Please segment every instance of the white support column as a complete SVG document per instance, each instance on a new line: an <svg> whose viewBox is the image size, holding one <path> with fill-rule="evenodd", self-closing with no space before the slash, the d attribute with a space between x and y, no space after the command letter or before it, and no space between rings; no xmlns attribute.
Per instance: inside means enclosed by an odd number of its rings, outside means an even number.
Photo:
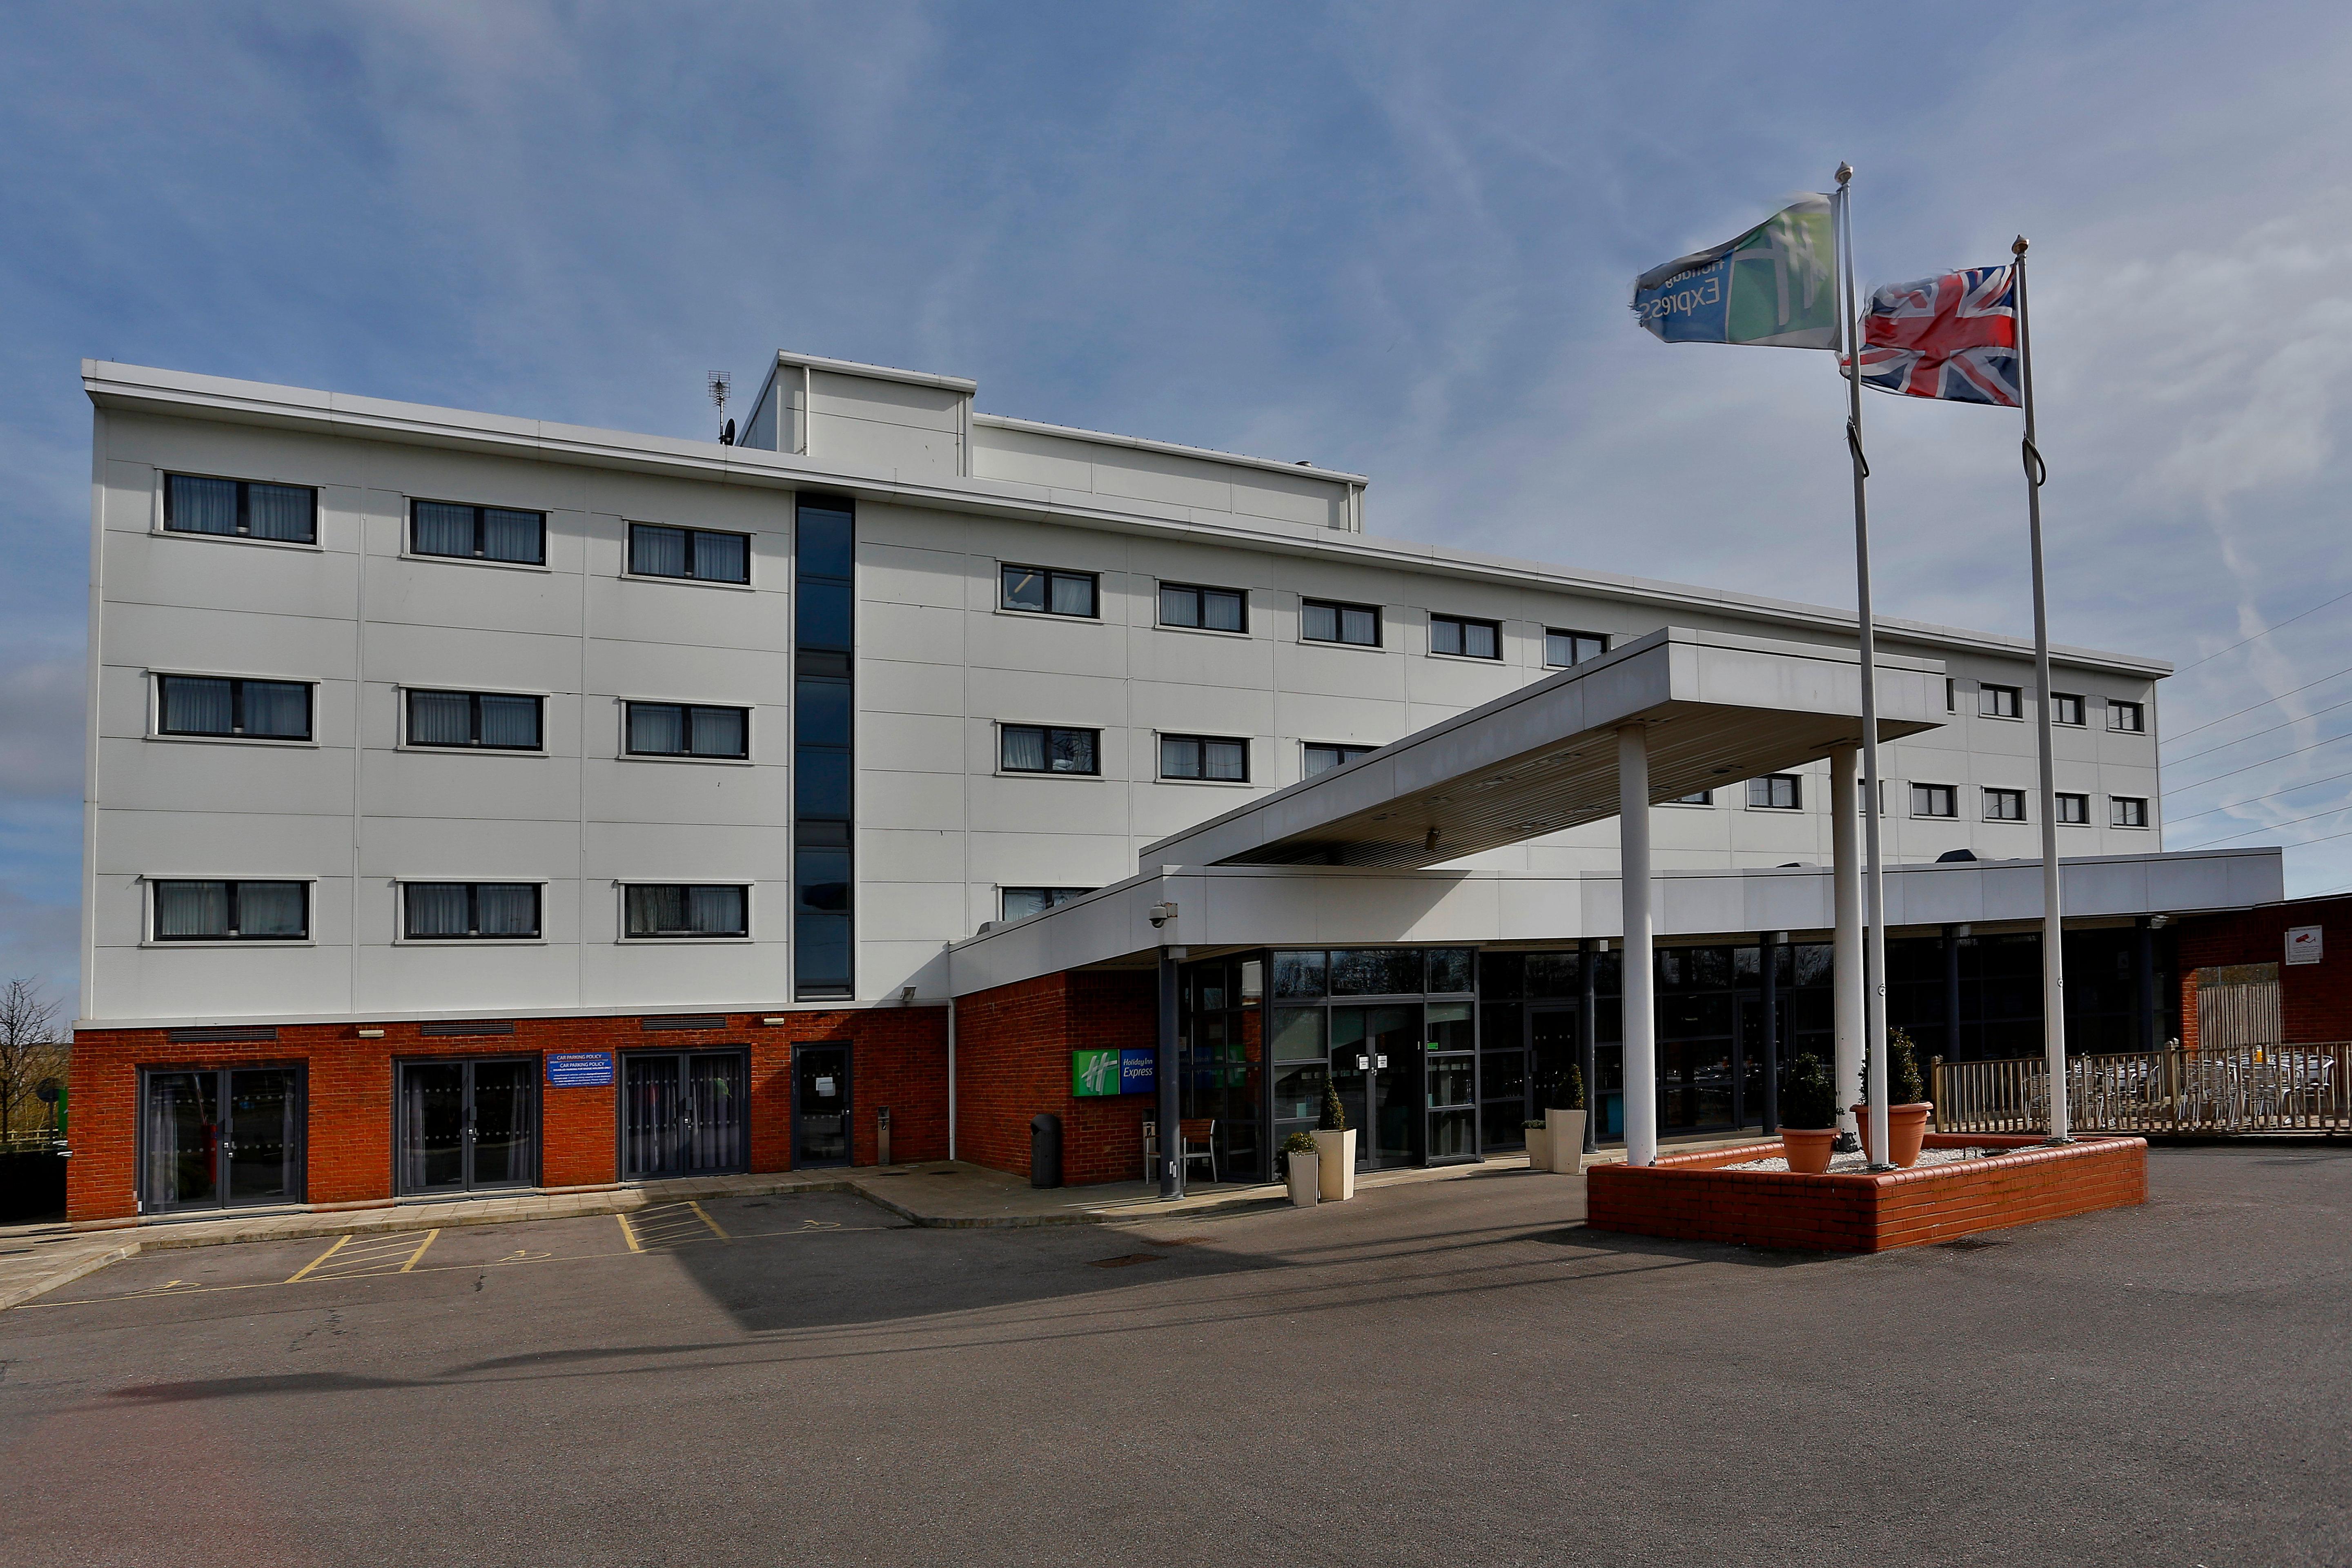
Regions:
<svg viewBox="0 0 2352 1568"><path fill-rule="evenodd" d="M1621 859L1624 944L1622 971L1622 1093L1627 1163L1639 1167L1654 1163L1657 1152L1656 1093L1657 1079L1654 1031L1651 816L1646 728L1636 722L1618 730Z"/></svg>
<svg viewBox="0 0 2352 1568"><path fill-rule="evenodd" d="M1833 991L1834 1015L1832 1074L1837 1089L1839 1145L1847 1151L1859 1146L1856 1121L1848 1107L1857 1090L1862 1067L1862 1041L1864 1016L1859 801L1857 784L1858 752L1843 749L1832 754L1833 936Z"/></svg>

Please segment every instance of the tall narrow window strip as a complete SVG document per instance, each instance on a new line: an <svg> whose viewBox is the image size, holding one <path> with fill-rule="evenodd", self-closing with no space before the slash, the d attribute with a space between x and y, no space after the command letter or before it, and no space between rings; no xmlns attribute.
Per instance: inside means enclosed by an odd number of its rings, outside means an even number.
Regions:
<svg viewBox="0 0 2352 1568"><path fill-rule="evenodd" d="M850 998L856 991L854 821L855 567L857 540L855 503L847 499L803 493L797 500L794 541L795 648L793 724L794 857L791 939L795 998L803 1001Z"/></svg>

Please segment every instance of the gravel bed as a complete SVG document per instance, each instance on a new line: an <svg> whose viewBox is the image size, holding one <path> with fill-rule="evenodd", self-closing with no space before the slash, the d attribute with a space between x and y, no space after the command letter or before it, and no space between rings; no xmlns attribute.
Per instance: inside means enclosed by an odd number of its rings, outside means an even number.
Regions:
<svg viewBox="0 0 2352 1568"><path fill-rule="evenodd" d="M1913 1169L1958 1163L1989 1157L1997 1151L1978 1147L1961 1148L1934 1148L1924 1150ZM1859 1152L1833 1156L1827 1173L1865 1173L1868 1168L1865 1156ZM1785 1172L1790 1169L1786 1158L1773 1157L1720 1168L1732 1171Z"/></svg>

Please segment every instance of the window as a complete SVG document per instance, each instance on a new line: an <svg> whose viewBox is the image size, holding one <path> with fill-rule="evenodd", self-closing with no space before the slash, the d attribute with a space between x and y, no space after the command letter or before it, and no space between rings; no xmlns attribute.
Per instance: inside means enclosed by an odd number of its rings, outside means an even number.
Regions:
<svg viewBox="0 0 2352 1568"><path fill-rule="evenodd" d="M1001 918L1006 921L1018 920L1063 904L1094 889L1082 888L1007 887L1001 889Z"/></svg>
<svg viewBox="0 0 2352 1568"><path fill-rule="evenodd" d="M155 941L299 941L308 937L308 884L300 881L169 880L153 883L153 933Z"/></svg>
<svg viewBox="0 0 2352 1568"><path fill-rule="evenodd" d="M1002 770L1007 772L1098 774L1098 731L1095 730L1022 725L1003 725L1000 731Z"/></svg>
<svg viewBox="0 0 2352 1568"><path fill-rule="evenodd" d="M1675 797L1668 804L1702 806L1711 806L1713 803L1712 789L1706 789Z"/></svg>
<svg viewBox="0 0 2352 1568"><path fill-rule="evenodd" d="M2126 732L2144 732L2146 728L2144 706L2140 703L2110 700L2107 705L2107 728L2112 731Z"/></svg>
<svg viewBox="0 0 2352 1568"><path fill-rule="evenodd" d="M1752 809L1800 809L1801 803L1801 781L1796 775L1776 774L1752 779L1748 782L1748 805Z"/></svg>
<svg viewBox="0 0 2352 1568"><path fill-rule="evenodd" d="M1914 783L1910 787L1911 815L1916 817L1942 818L1956 818L1956 786Z"/></svg>
<svg viewBox="0 0 2352 1568"><path fill-rule="evenodd" d="M412 502L411 550L416 554L531 564L544 564L545 516L542 512L418 500Z"/></svg>
<svg viewBox="0 0 2352 1568"><path fill-rule="evenodd" d="M794 999L842 999L855 995L853 816L856 502L847 498L803 492L796 500L794 586L796 592L794 700L790 720L793 728L793 850L792 929Z"/></svg>
<svg viewBox="0 0 2352 1568"><path fill-rule="evenodd" d="M311 687L306 683L237 679L159 675L157 727L159 734L309 741L311 737Z"/></svg>
<svg viewBox="0 0 2352 1568"><path fill-rule="evenodd" d="M1370 753L1377 748L1361 745L1307 743L1303 748L1304 756L1303 777L1311 777L1344 765Z"/></svg>
<svg viewBox="0 0 2352 1568"><path fill-rule="evenodd" d="M748 709L730 707L632 701L625 703L625 751L630 755L743 759L748 757Z"/></svg>
<svg viewBox="0 0 2352 1568"><path fill-rule="evenodd" d="M2025 795L2020 789L1986 788L1983 793L1983 816L1986 821L2022 822L2025 818Z"/></svg>
<svg viewBox="0 0 2352 1568"><path fill-rule="evenodd" d="M1246 782L1249 775L1249 742L1245 740L1163 734L1160 739L1160 775L1162 779Z"/></svg>
<svg viewBox="0 0 2352 1568"><path fill-rule="evenodd" d="M1979 687L1979 712L1981 716L2009 719L2021 717L2021 689L2013 687L1986 684Z"/></svg>
<svg viewBox="0 0 2352 1568"><path fill-rule="evenodd" d="M1547 629L1545 636L1545 662L1549 667L1568 668L1599 657L1607 651L1607 637L1601 634L1559 629Z"/></svg>
<svg viewBox="0 0 2352 1568"><path fill-rule="evenodd" d="M406 692L407 744L412 746L462 747L536 751L542 745L541 698L535 696L412 689Z"/></svg>
<svg viewBox="0 0 2352 1568"><path fill-rule="evenodd" d="M1161 626L1234 632L1246 632L1246 598L1240 590L1164 584L1160 588L1160 619Z"/></svg>
<svg viewBox="0 0 2352 1568"><path fill-rule="evenodd" d="M1958 710L1957 700L1957 681L1951 678L1947 678L1944 681L1945 696L1947 711L1956 713Z"/></svg>
<svg viewBox="0 0 2352 1568"><path fill-rule="evenodd" d="M166 531L312 544L316 539L316 491L313 488L172 474L166 476L164 525Z"/></svg>
<svg viewBox="0 0 2352 1568"><path fill-rule="evenodd" d="M628 938L734 937L747 936L747 887L736 886L637 884L625 888L625 933Z"/></svg>
<svg viewBox="0 0 2352 1568"><path fill-rule="evenodd" d="M2053 722L2056 724L2080 727L2085 725L2085 700L2080 695L2059 693L2052 693Z"/></svg>
<svg viewBox="0 0 2352 1568"><path fill-rule="evenodd" d="M647 524L629 524L628 571L636 575L737 584L749 583L749 535Z"/></svg>
<svg viewBox="0 0 2352 1568"><path fill-rule="evenodd" d="M1430 618L1430 649L1431 653L1494 659L1500 658L1499 627L1495 622L1433 615Z"/></svg>
<svg viewBox="0 0 2352 1568"><path fill-rule="evenodd" d="M537 939L541 934L541 887L531 883L415 882L403 885L404 936L409 940Z"/></svg>
<svg viewBox="0 0 2352 1568"><path fill-rule="evenodd" d="M1001 566L1001 606L1007 610L1078 617L1095 617L1097 613L1097 577L1093 574L1056 570L1033 566L1007 564Z"/></svg>
<svg viewBox="0 0 2352 1568"><path fill-rule="evenodd" d="M1302 640L1331 642L1378 647L1381 642L1380 611L1373 606L1304 598L1301 605L1300 634Z"/></svg>
<svg viewBox="0 0 2352 1568"><path fill-rule="evenodd" d="M2147 826L2147 801L2144 798L2110 796L2110 822L2112 826L2138 828Z"/></svg>
<svg viewBox="0 0 2352 1568"><path fill-rule="evenodd" d="M2088 812L2088 796L2085 793L2061 793L2055 795L2056 820L2063 825L2087 825L2089 820Z"/></svg>

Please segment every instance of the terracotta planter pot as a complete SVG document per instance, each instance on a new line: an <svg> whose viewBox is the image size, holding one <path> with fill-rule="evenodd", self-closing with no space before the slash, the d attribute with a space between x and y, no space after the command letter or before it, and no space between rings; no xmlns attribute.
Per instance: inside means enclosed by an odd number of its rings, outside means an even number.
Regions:
<svg viewBox="0 0 2352 1568"><path fill-rule="evenodd" d="M1832 1146L1838 1134L1836 1129L1801 1130L1782 1127L1780 1135L1790 1172L1798 1173L1819 1174L1827 1173L1832 1155Z"/></svg>
<svg viewBox="0 0 2352 1568"><path fill-rule="evenodd" d="M1933 1107L1930 1101L1889 1106L1888 1162L1898 1168L1908 1168L1917 1163ZM1852 1107L1865 1152L1869 1149L1870 1114L1866 1101Z"/></svg>

